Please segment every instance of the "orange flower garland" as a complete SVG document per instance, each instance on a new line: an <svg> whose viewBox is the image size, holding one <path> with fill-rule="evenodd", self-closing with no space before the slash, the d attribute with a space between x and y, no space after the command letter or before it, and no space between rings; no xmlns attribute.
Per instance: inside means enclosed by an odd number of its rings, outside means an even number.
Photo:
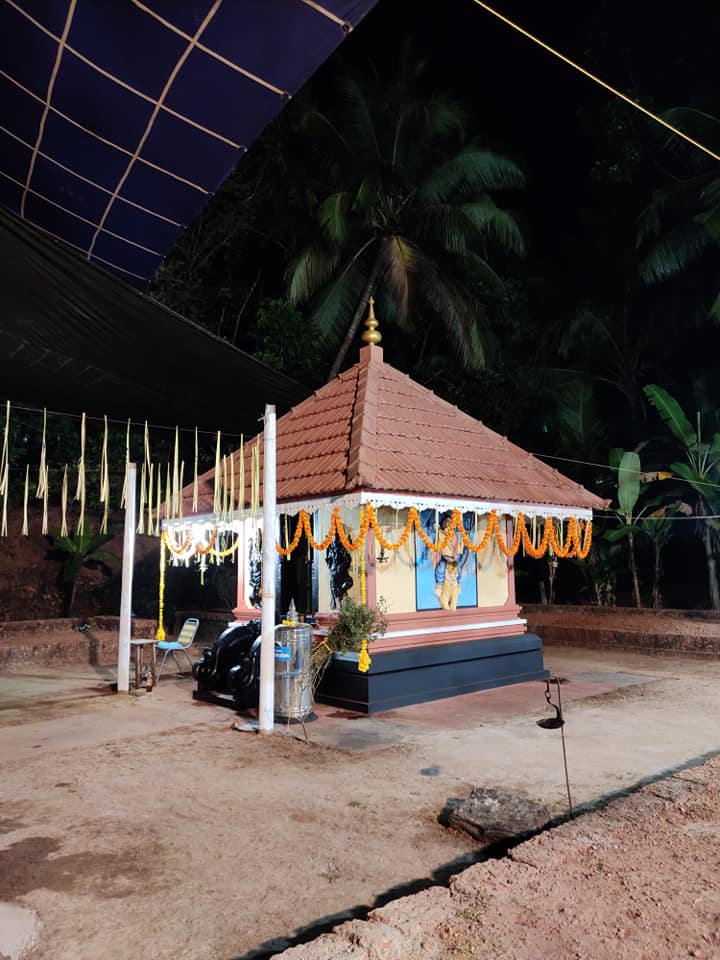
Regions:
<svg viewBox="0 0 720 960"><path fill-rule="evenodd" d="M585 524L572 516L568 520L566 535L562 537L556 530L554 518L546 517L540 542L535 545L527 527L524 514L518 513L512 542L509 546L503 535L499 518L494 510L489 513L486 529L482 538L474 544L465 530L460 510L456 508L452 512L450 523L442 538L430 539L423 528L417 508L409 508L405 527L396 542L392 543L383 535L374 506L368 502L364 507L360 528L354 540L349 539L342 522L339 507L334 507L328 534L320 543L313 538L311 520L307 511L300 509L293 539L286 547L276 545L277 553L288 557L297 547L304 532L311 547L320 551L327 550L336 534L345 549L353 553L362 546L368 532L372 528L379 544L384 550L395 551L403 547L414 530L427 549L436 552L444 550L450 543L456 532L460 534L466 548L476 554L487 548L494 536L499 549L507 557L516 555L520 548L536 560L542 557L550 550L558 558L587 558L592 542L592 521Z"/></svg>
<svg viewBox="0 0 720 960"><path fill-rule="evenodd" d="M185 553L191 544L192 539L192 535L189 531L182 545L178 546L168 528L163 534L162 538L166 546L173 554L178 555Z"/></svg>
<svg viewBox="0 0 720 960"><path fill-rule="evenodd" d="M195 552L201 555L207 555L212 551L217 535L217 528L214 528L207 543L201 547L200 541L196 541L195 546Z"/></svg>
<svg viewBox="0 0 720 960"><path fill-rule="evenodd" d="M328 532L323 541L316 541L313 535L311 515L306 511L300 509L292 540L284 547L276 543L277 554L288 558L298 546L304 534L311 548L321 552L328 549L336 534L345 549L353 553L362 547L369 530L373 530L380 546L387 551L397 551L406 544L414 531L428 550L435 552L443 551L450 543L456 532L460 534L464 545L471 552L477 554L486 549L494 538L501 553L508 557L515 556L521 548L530 558L541 559L549 550L555 557L586 559L592 544L592 521L585 522L569 517L564 537L551 516L545 519L542 536L539 542L535 545L524 515L520 512L516 519L512 541L508 543L503 535L501 522L495 510L489 512L486 528L481 539L475 544L466 531L460 510L453 509L447 530L432 541L423 528L417 508L409 508L406 524L395 543L390 542L384 535L377 518L376 508L370 503L365 504L358 534L351 540L343 526L339 507L334 507ZM164 532L163 540L167 548L177 557L191 550L193 554L209 555L221 560L238 550L240 537L226 550L213 549L219 532L214 528L206 544L192 543L192 534L188 533L182 543L178 545L169 529Z"/></svg>

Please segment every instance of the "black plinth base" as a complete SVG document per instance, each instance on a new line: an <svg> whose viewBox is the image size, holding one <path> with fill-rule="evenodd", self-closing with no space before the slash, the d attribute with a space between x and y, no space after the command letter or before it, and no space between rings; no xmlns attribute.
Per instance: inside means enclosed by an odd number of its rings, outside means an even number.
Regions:
<svg viewBox="0 0 720 960"><path fill-rule="evenodd" d="M372 666L367 674L358 672L356 655L335 656L323 679L316 696L316 701L367 714L515 683L544 679L549 675L543 666L542 640L533 633L516 636L470 640L457 643L437 644L394 651L373 653L371 646Z"/></svg>

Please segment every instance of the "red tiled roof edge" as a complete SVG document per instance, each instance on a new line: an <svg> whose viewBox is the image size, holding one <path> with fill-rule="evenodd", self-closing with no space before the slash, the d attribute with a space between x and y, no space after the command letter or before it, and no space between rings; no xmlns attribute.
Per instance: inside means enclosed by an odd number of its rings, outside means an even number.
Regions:
<svg viewBox="0 0 720 960"><path fill-rule="evenodd" d="M376 346L371 345L361 348L357 384L353 411L345 490L349 492L365 487L374 488L376 480L376 463L375 458L377 426L377 389L379 381L379 368L383 361L383 350Z"/></svg>
<svg viewBox="0 0 720 960"><path fill-rule="evenodd" d="M323 468L318 474L291 479L284 475L293 463L284 456L278 470L278 498L280 502L302 498L348 493L361 489L383 492L396 489L395 479L377 458L383 447L381 432L387 405L382 396L387 390L417 394L422 406L447 414L466 431L476 433L479 429L492 443L505 450L517 463L533 464L544 486L552 488L541 499L522 488L528 483L518 481L517 496L505 496L498 490L494 500L550 504L557 502L580 508L601 509L609 505L609 501L602 499L474 418L383 361L383 350L376 346L361 347L359 362L309 397L278 420L279 448L284 446L283 439L297 431L323 431L319 426L306 427L304 421L317 411L318 405L330 409L342 399L336 410L349 426L339 454L345 463L338 463L325 477ZM213 469L200 478L200 512L210 512L212 507ZM250 493L250 456L253 445L259 444L261 472L263 455L260 433L245 445L246 504ZM185 512L189 512L190 484L184 490ZM338 397L337 392L342 381L345 385L344 396ZM474 497L474 493L462 491L457 498ZM316 449L313 453L316 464L322 460ZM448 497L452 494L439 488L435 492ZM477 499L494 499L488 492ZM236 478L239 474L238 454L236 451ZM402 487L403 494L413 492L407 487ZM423 496L423 489L416 489L415 494ZM293 454L301 453L302 444Z"/></svg>

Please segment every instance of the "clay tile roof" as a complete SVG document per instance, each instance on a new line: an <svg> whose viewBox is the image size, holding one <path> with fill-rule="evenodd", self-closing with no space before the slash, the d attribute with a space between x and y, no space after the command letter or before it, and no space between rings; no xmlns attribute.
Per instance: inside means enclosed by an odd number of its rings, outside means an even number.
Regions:
<svg viewBox="0 0 720 960"><path fill-rule="evenodd" d="M277 497L279 502L346 493L360 490L466 499L478 499L595 509L605 506L604 501L387 364L379 347L363 347L358 363L285 414L277 423ZM200 477L200 512L212 512L213 470ZM246 504L250 496L250 451L262 434L245 447ZM191 487L185 488L186 514L189 510Z"/></svg>

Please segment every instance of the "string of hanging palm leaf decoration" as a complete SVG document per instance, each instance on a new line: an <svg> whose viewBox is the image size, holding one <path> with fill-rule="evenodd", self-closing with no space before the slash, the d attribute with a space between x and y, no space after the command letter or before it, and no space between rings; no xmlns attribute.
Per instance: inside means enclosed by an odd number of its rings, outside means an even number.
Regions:
<svg viewBox="0 0 720 960"><path fill-rule="evenodd" d="M212 504L212 528L201 536L168 529L162 536L173 563L199 562L203 573L210 564L235 557L241 538L232 529L234 521L245 518L246 474L244 436L240 440L240 451L223 455L221 431L215 433L215 462ZM467 535L459 510L454 510L445 539L459 533L466 548L476 554L491 545L509 557L520 551L536 558L546 556L586 558L592 541L592 523L569 518L566 525L548 516L540 526L535 515L527 521L520 512L505 534L503 522L493 510L489 515L484 533L481 537L476 513L473 539ZM160 536L162 513L166 521L182 521L185 462L181 457L180 428L175 426L172 457L163 464L152 460L150 428L145 420L143 432L143 457L141 466L137 533ZM441 550L445 542L439 532L433 541L427 537L416 508L410 508L404 527L395 510L394 542L386 539L372 504L365 505L359 532L351 541L341 521L339 508L335 508L327 537L316 543L309 514L300 510L293 535L285 519L285 546L277 545L278 553L289 558L305 534L308 550L324 550L336 536L353 554L362 544L371 527L381 548L392 552L401 548L414 531L428 549ZM85 531L88 505L87 418L84 412L81 417L74 501L78 504L74 533L81 537ZM0 536L8 536L11 406L7 400L0 458ZM107 533L110 499L109 426L104 416L99 469L99 502L102 509L100 532ZM42 534L48 533L49 472L47 448L47 412L44 408L36 498L42 500ZM256 441L250 449L249 516L255 525L260 516L260 447ZM67 462L63 469L60 496L61 508L60 535L68 537L70 528L69 510L70 473ZM30 535L30 464L25 465L24 476L21 536ZM192 490L192 513L199 512L199 436L195 427ZM128 419L125 435L125 451L121 503L127 504L131 447L131 423ZM436 532L439 528L439 516L436 510Z"/></svg>
<svg viewBox="0 0 720 960"><path fill-rule="evenodd" d="M47 535L49 531L48 509L49 495L49 471L47 463L47 409L43 408L43 428L41 446L41 451L38 475L38 482L35 495L37 499L41 499L43 504L42 523L41 532L43 536Z"/></svg>
<svg viewBox="0 0 720 960"><path fill-rule="evenodd" d="M107 534L110 496L108 451L108 423L107 416L104 416L104 431L101 456L100 479L100 502L103 506L103 516L101 521L100 534Z"/></svg>
<svg viewBox="0 0 720 960"><path fill-rule="evenodd" d="M137 534L144 534L146 521L146 505L152 503L152 494L149 484L149 471L152 462L150 448L149 427L146 419L144 423L143 446L143 461L141 466L139 500L138 507L138 519L136 529ZM152 534L152 519L151 514L148 518L148 532ZM126 449L126 470L129 460L129 443Z"/></svg>
<svg viewBox="0 0 720 960"><path fill-rule="evenodd" d="M21 531L22 536L29 536L28 515L28 504L29 482L29 464L26 465L24 489L23 502L23 519Z"/></svg>
<svg viewBox="0 0 720 960"><path fill-rule="evenodd" d="M145 507L147 491L146 482L146 465L144 461L141 466L141 473L138 512L138 519L136 527L136 534L144 534L145 530Z"/></svg>
<svg viewBox="0 0 720 960"><path fill-rule="evenodd" d="M81 419L80 442L80 456L78 462L78 474L76 491L74 499L80 503L80 512L77 525L77 534L82 537L85 529L86 484L85 456L86 434L86 416L83 412Z"/></svg>
<svg viewBox="0 0 720 960"><path fill-rule="evenodd" d="M125 450L125 454L124 477L120 503L120 508L125 509L127 502L129 474L130 456L130 438L131 422L128 418L126 431Z"/></svg>
<svg viewBox="0 0 720 960"><path fill-rule="evenodd" d="M251 453L251 489L250 514L253 521L257 520L259 509L260 485L259 456L258 443L253 445Z"/></svg>
<svg viewBox="0 0 720 960"><path fill-rule="evenodd" d="M67 510L68 498L68 465L65 463L61 490L61 527L60 536L68 536Z"/></svg>
<svg viewBox="0 0 720 960"><path fill-rule="evenodd" d="M153 535L155 530L153 518L153 496L154 492L153 488L154 480L154 469L155 465L151 462L149 466L149 470L147 488L147 531L148 535Z"/></svg>
<svg viewBox="0 0 720 960"><path fill-rule="evenodd" d="M218 516L221 508L220 495L221 469L221 433L219 430L217 434L214 473L213 506L213 515Z"/></svg>
<svg viewBox="0 0 720 960"><path fill-rule="evenodd" d="M8 521L7 517L8 499L9 473L9 440L10 418L10 401L6 402L6 416L3 440L2 453L0 459L0 494L3 498L2 503L2 519L0 525L0 536L7 536L7 525Z"/></svg>
<svg viewBox="0 0 720 960"><path fill-rule="evenodd" d="M181 454L180 428L176 426L171 460L164 463L152 459L150 426L146 420L143 425L142 456L139 483L139 498L136 532L160 537L162 520L183 520L185 510L184 497L186 463ZM84 412L80 418L79 450L74 470L67 463L63 466L59 493L60 505L60 536L83 535L88 525L89 481L93 468L88 462L88 417ZM244 437L240 439L239 475L236 471L235 455L221 456L222 435L217 431L215 447L215 489L213 495L213 513L227 524L244 513ZM49 534L50 490L50 468L48 460L48 413L46 407L42 411L42 431L36 484L32 493L30 475L35 468L26 463L22 491L22 515L21 536L30 536L32 513L30 503L33 497L42 503L41 535ZM112 466L110 452L110 432L108 417L103 415L97 482L97 501L100 506L99 532L107 535L110 515ZM10 400L6 401L0 455L0 537L8 537L8 518L11 498L10 477L12 408ZM128 500L129 468L132 458L132 421L128 419L125 426L120 509L126 508ZM192 488L192 514L198 511L200 447L198 427L193 430L194 447ZM233 556L234 550L226 550L228 542L223 542L220 549L209 552L210 562L218 562L224 555ZM71 476L74 472L74 496L71 492ZM71 510L71 499L77 506Z"/></svg>

